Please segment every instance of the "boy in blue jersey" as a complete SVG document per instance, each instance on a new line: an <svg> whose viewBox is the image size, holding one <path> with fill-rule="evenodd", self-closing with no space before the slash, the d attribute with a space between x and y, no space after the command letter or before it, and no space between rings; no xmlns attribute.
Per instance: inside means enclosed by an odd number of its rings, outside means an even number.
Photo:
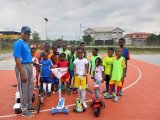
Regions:
<svg viewBox="0 0 160 120"><path fill-rule="evenodd" d="M41 66L42 64L41 69L41 73L42 81L40 82L43 82L43 90L48 93L47 94L49 97L51 94L51 77L50 79L51 75L51 71L50 70L53 65L52 64L51 60L49 59L48 58L48 53L44 51L42 54L43 58L44 59L40 61ZM47 86L48 84L48 88L47 90Z"/></svg>
<svg viewBox="0 0 160 120"><path fill-rule="evenodd" d="M29 39L30 37L31 29L27 26L23 26L21 29L21 38L14 43L13 48L13 55L15 59L16 67L15 65L16 76L18 84L18 92L20 93L21 105L22 115L29 118L34 116L34 114L29 111L37 110L36 109L33 105L32 107L33 85L33 71L32 59L31 50L28 44Z"/></svg>
<svg viewBox="0 0 160 120"><path fill-rule="evenodd" d="M124 75L126 78L127 68L127 62L130 58L129 50L128 49L124 47L125 43L125 39L124 38L120 38L118 42L119 46L122 50L122 57L126 58L125 59L126 64L125 75ZM122 88L121 89L119 95L122 96L123 95L122 90ZM122 86L123 88L124 81L123 79L122 84Z"/></svg>

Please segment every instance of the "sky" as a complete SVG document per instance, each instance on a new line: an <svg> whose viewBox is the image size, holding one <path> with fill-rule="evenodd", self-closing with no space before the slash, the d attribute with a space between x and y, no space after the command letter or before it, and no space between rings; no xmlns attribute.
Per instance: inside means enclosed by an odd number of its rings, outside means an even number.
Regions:
<svg viewBox="0 0 160 120"><path fill-rule="evenodd" d="M160 33L160 0L0 0L0 31L17 31L19 32L22 26L29 26L33 31L37 31L40 35L41 39L45 39L46 33L46 26L44 18L48 18L47 28L48 32L48 37L51 39L55 39L59 38L63 36L65 40L76 40L79 35L83 35L83 31L88 28L97 27L119 27L126 31L124 34L132 32L139 32ZM81 33L80 30L80 24L82 24Z"/></svg>

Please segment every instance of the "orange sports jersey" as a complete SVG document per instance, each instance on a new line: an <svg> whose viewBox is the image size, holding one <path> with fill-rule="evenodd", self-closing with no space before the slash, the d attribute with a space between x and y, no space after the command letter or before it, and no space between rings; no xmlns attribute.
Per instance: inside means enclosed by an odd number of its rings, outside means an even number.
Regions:
<svg viewBox="0 0 160 120"><path fill-rule="evenodd" d="M38 58L41 51L41 50L38 50L36 51L34 56ZM42 52L43 52L44 51L42 51Z"/></svg>

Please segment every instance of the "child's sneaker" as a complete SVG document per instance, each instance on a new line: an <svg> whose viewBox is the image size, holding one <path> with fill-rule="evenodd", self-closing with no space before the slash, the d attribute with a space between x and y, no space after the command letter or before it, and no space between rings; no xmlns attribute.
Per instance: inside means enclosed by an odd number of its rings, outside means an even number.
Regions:
<svg viewBox="0 0 160 120"><path fill-rule="evenodd" d="M116 102L118 101L118 96L114 96L114 97L113 101Z"/></svg>
<svg viewBox="0 0 160 120"><path fill-rule="evenodd" d="M62 94L65 94L67 92L64 90L62 90Z"/></svg>
<svg viewBox="0 0 160 120"><path fill-rule="evenodd" d="M112 99L113 97L113 95L108 94L108 95L104 97L107 99Z"/></svg>
<svg viewBox="0 0 160 120"><path fill-rule="evenodd" d="M47 92L47 95L48 97L51 96L51 92Z"/></svg>
<svg viewBox="0 0 160 120"><path fill-rule="evenodd" d="M103 95L105 98L109 93L108 92L104 92Z"/></svg>
<svg viewBox="0 0 160 120"><path fill-rule="evenodd" d="M123 93L121 89L119 92L119 96L123 96Z"/></svg>
<svg viewBox="0 0 160 120"><path fill-rule="evenodd" d="M31 118L35 116L35 115L27 110L22 112L22 116L29 118Z"/></svg>
<svg viewBox="0 0 160 120"><path fill-rule="evenodd" d="M86 101L85 100L84 102L82 102L83 105L86 109L87 107Z"/></svg>

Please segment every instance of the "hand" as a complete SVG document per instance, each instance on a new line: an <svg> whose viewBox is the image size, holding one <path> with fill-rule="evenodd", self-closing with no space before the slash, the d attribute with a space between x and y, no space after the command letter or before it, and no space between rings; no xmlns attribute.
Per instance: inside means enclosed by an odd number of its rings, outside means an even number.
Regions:
<svg viewBox="0 0 160 120"><path fill-rule="evenodd" d="M121 80L124 81L124 76L122 76Z"/></svg>
<svg viewBox="0 0 160 120"><path fill-rule="evenodd" d="M21 74L21 76L22 82L26 83L27 82L27 78L26 74Z"/></svg>
<svg viewBox="0 0 160 120"><path fill-rule="evenodd" d="M83 75L83 76L87 76L87 75L86 71Z"/></svg>
<svg viewBox="0 0 160 120"><path fill-rule="evenodd" d="M75 76L78 76L78 73L74 73Z"/></svg>

